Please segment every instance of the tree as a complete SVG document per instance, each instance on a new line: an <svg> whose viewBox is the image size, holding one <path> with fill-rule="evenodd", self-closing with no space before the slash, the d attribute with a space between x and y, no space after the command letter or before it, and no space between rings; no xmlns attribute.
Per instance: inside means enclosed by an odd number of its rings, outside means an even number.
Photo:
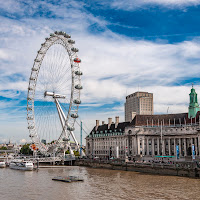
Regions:
<svg viewBox="0 0 200 200"><path fill-rule="evenodd" d="M74 149L74 155L76 156L80 156L79 151L75 151Z"/></svg>
<svg viewBox="0 0 200 200"><path fill-rule="evenodd" d="M20 153L24 154L25 155L33 155L33 151L29 148L30 144L27 144L23 145L20 151Z"/></svg>
<svg viewBox="0 0 200 200"><path fill-rule="evenodd" d="M65 150L65 154L70 154L70 151L68 149L66 152Z"/></svg>
<svg viewBox="0 0 200 200"><path fill-rule="evenodd" d="M4 146L0 148L0 150L7 150L7 147L4 147Z"/></svg>

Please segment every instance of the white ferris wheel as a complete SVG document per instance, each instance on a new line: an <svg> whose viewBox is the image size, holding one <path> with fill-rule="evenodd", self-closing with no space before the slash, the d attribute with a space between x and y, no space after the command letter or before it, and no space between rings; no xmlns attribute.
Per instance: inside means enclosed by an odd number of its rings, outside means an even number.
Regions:
<svg viewBox="0 0 200 200"><path fill-rule="evenodd" d="M40 49L38 52L32 68L29 83L27 101L27 117L29 133L29 136L37 148L42 154L51 155L56 151L57 152L61 149L69 148L70 153L74 154L70 147L70 138L71 136L80 151L79 145L73 132L76 118L78 118L78 107L81 102L80 97L80 90L82 89L81 78L82 73L79 66L81 62L77 55L78 49L74 47L75 41L71 39L71 36L61 31L56 31L50 35L50 37L45 39L46 41L42 44Z"/></svg>

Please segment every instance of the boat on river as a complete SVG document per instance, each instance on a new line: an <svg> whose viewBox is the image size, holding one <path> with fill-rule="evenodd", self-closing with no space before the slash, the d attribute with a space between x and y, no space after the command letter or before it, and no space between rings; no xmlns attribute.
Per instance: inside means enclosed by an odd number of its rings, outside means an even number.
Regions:
<svg viewBox="0 0 200 200"><path fill-rule="evenodd" d="M0 161L0 168L5 168L6 167L6 163L2 161Z"/></svg>
<svg viewBox="0 0 200 200"><path fill-rule="evenodd" d="M9 166L12 170L13 169L28 171L32 171L34 167L33 164L33 162L29 161L18 160L14 160L10 162Z"/></svg>

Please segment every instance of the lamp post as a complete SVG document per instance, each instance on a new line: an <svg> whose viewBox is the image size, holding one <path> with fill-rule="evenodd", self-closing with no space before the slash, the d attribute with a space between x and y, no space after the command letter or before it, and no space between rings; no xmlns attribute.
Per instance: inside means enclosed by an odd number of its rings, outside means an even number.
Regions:
<svg viewBox="0 0 200 200"><path fill-rule="evenodd" d="M81 126L80 129L81 127L80 134L80 155L82 158L82 120L81 122Z"/></svg>
<svg viewBox="0 0 200 200"><path fill-rule="evenodd" d="M163 148L163 138L162 125L163 122L161 120L161 146L162 156L163 158L163 151L164 153Z"/></svg>

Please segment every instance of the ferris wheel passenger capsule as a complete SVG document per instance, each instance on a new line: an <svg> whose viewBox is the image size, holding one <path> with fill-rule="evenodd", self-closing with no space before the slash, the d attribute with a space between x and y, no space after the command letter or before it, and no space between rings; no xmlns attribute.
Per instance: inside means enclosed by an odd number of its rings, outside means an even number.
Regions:
<svg viewBox="0 0 200 200"><path fill-rule="evenodd" d="M78 114L74 113L70 115L72 116L70 117L74 118L78 118Z"/></svg>
<svg viewBox="0 0 200 200"><path fill-rule="evenodd" d="M38 59L33 60L36 62L40 62L40 60Z"/></svg>
<svg viewBox="0 0 200 200"><path fill-rule="evenodd" d="M32 77L29 79L35 81L36 79Z"/></svg>
<svg viewBox="0 0 200 200"><path fill-rule="evenodd" d="M42 54L44 53L40 50L39 49L38 54Z"/></svg>
<svg viewBox="0 0 200 200"><path fill-rule="evenodd" d="M81 100L77 99L76 98L73 102L76 104L81 104Z"/></svg>
<svg viewBox="0 0 200 200"><path fill-rule="evenodd" d="M51 37L55 36L52 32L50 35Z"/></svg>
<svg viewBox="0 0 200 200"><path fill-rule="evenodd" d="M33 129L35 127L31 126L28 126L28 129Z"/></svg>
<svg viewBox="0 0 200 200"><path fill-rule="evenodd" d="M66 136L65 138L64 136L63 141L69 141L69 140Z"/></svg>
<svg viewBox="0 0 200 200"><path fill-rule="evenodd" d="M34 68L32 68L32 71L38 71L38 69Z"/></svg>
<svg viewBox="0 0 200 200"><path fill-rule="evenodd" d="M58 34L58 31L53 32L56 34Z"/></svg>
<svg viewBox="0 0 200 200"><path fill-rule="evenodd" d="M73 44L75 44L75 41L70 39L69 38L68 43Z"/></svg>
<svg viewBox="0 0 200 200"><path fill-rule="evenodd" d="M33 117L27 117L27 120L33 120Z"/></svg>
<svg viewBox="0 0 200 200"><path fill-rule="evenodd" d="M32 110L32 108L31 107L27 107L27 110Z"/></svg>
<svg viewBox="0 0 200 200"><path fill-rule="evenodd" d="M79 84L74 87L79 90L84 88Z"/></svg>
<svg viewBox="0 0 200 200"><path fill-rule="evenodd" d="M33 90L33 88L29 87L28 86L28 90Z"/></svg>
<svg viewBox="0 0 200 200"><path fill-rule="evenodd" d="M72 131L76 130L75 129L74 127L69 126L68 125L67 130Z"/></svg>
<svg viewBox="0 0 200 200"><path fill-rule="evenodd" d="M66 38L71 38L71 35L65 33L64 36Z"/></svg>
<svg viewBox="0 0 200 200"><path fill-rule="evenodd" d="M78 58L74 58L74 62L79 63L81 62L81 59Z"/></svg>
<svg viewBox="0 0 200 200"><path fill-rule="evenodd" d="M70 49L74 52L78 52L80 50L78 48L74 48L74 47Z"/></svg>
<svg viewBox="0 0 200 200"><path fill-rule="evenodd" d="M82 75L84 74L80 71L75 71L75 74L78 75Z"/></svg>

